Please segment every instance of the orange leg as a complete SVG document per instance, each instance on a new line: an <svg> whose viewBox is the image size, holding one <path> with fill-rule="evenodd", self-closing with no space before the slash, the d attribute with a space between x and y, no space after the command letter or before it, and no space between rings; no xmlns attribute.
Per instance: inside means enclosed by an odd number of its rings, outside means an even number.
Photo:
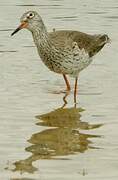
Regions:
<svg viewBox="0 0 118 180"><path fill-rule="evenodd" d="M74 103L76 104L77 103L76 100L77 91L77 87L78 77L76 77L75 81L74 94Z"/></svg>
<svg viewBox="0 0 118 180"><path fill-rule="evenodd" d="M69 82L65 74L63 74L64 79L66 83L67 88L67 92L69 92L71 89Z"/></svg>

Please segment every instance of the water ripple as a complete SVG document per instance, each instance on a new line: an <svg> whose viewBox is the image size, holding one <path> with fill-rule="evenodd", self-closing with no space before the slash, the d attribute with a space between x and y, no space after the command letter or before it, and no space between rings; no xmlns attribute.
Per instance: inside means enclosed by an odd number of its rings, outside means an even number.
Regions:
<svg viewBox="0 0 118 180"><path fill-rule="evenodd" d="M38 7L36 6L45 7L54 7L52 6L58 7L63 6L58 4L49 5L45 5L41 4L43 5L35 4L18 4L14 6L27 6L25 7L32 6L30 7L34 6Z"/></svg>
<svg viewBox="0 0 118 180"><path fill-rule="evenodd" d="M100 11L102 12L92 11L94 12L90 11L92 12L87 12L87 14L93 14L91 15L96 14L97 15L102 14L106 14L108 12Z"/></svg>
<svg viewBox="0 0 118 180"><path fill-rule="evenodd" d="M7 53L18 52L17 50L1 50L0 53Z"/></svg>
<svg viewBox="0 0 118 180"><path fill-rule="evenodd" d="M74 19L78 17L79 16L66 16L60 17L62 16L56 16L58 17L53 17L53 19Z"/></svg>
<svg viewBox="0 0 118 180"><path fill-rule="evenodd" d="M118 15L115 15L111 16L106 16L103 18L114 19L118 19Z"/></svg>
<svg viewBox="0 0 118 180"><path fill-rule="evenodd" d="M0 29L0 32L4 31L2 32L7 31L13 31L15 29Z"/></svg>

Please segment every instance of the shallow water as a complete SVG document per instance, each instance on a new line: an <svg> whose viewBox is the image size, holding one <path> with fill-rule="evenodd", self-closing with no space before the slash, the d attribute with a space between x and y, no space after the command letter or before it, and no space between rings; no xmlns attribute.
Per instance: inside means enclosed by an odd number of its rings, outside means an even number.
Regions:
<svg viewBox="0 0 118 180"><path fill-rule="evenodd" d="M118 114L118 70L117 72L118 62L117 60L118 56L117 50L118 44L117 32L118 26L118 2L115 0L90 0L86 1L70 0L30 0L27 2L18 0L6 1L0 0L0 79L0 103L1 101L0 111L0 179L5 180L73 180L83 179L90 180L97 180L101 179L106 180L118 180L118 133L117 128L118 122L117 118ZM89 33L107 33L113 42L105 46L103 50L95 57L93 63L85 70L80 74L79 87L78 104L76 109L73 104L73 92L66 98L67 104L64 109L60 108L64 105L63 98L64 94L57 94L53 92L65 89L65 85L61 76L48 71L38 56L32 40L31 34L24 29L11 39L10 35L19 23L19 18L23 12L30 9L37 10L43 18L48 30L57 29L71 29L83 31ZM73 78L70 83L73 85Z"/></svg>

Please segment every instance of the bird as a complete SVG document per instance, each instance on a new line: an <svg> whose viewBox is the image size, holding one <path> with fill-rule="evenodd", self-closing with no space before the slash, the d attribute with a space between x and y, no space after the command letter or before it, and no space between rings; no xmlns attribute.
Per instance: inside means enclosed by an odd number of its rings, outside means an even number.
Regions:
<svg viewBox="0 0 118 180"><path fill-rule="evenodd" d="M52 32L48 32L46 27L40 15L35 11L28 11L23 14L20 19L21 24L15 29L11 35L12 36L20 30L25 28L31 32L34 42L41 60L48 68L50 70L56 73L63 75L66 85L66 92L70 92L71 88L70 83L68 80L67 75L71 76L75 79L74 90L74 102L76 105L77 101L76 99L77 93L78 80L80 72L84 69L93 61L93 57L104 47L104 45L111 41L107 34L93 34L93 35L78 31L79 30L59 30L53 29L53 31Z"/></svg>

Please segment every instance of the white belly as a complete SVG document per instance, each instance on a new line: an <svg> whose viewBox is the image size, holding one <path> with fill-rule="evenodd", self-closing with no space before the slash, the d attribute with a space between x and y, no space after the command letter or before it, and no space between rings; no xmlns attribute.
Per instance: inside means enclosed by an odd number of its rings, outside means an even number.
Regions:
<svg viewBox="0 0 118 180"><path fill-rule="evenodd" d="M74 77L78 76L79 72L83 70L85 68L92 62L92 58L89 57L88 53L86 53L84 49L80 50L77 46L77 50L76 48L71 52L70 53L68 56L68 57L67 61L66 58L62 63L62 67L66 67L66 69L64 69L65 72L70 75Z"/></svg>

